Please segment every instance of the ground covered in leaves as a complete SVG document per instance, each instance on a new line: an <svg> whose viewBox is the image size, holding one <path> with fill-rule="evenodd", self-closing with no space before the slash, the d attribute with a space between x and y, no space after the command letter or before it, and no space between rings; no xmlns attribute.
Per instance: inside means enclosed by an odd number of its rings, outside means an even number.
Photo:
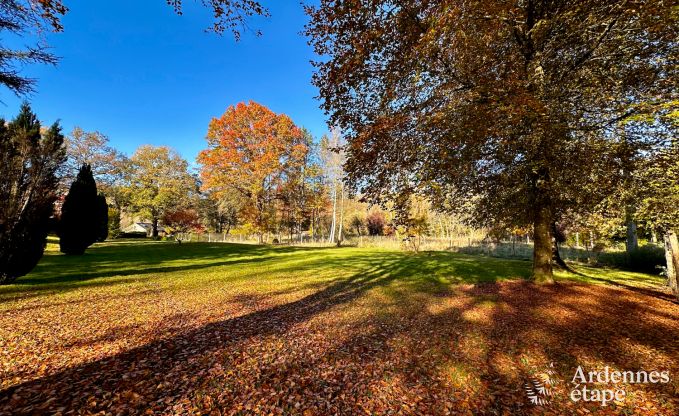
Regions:
<svg viewBox="0 0 679 416"><path fill-rule="evenodd" d="M526 262L444 253L413 253L345 248L277 248L243 245L118 242L95 246L80 258L48 253L33 273L0 290L0 414L300 414L305 415L360 414L611 414L676 415L679 408L679 306L658 289L662 279L646 275L580 268L579 275L563 274L556 285L537 286L525 281L530 265ZM670 371L670 383L615 385L626 391L625 399L605 405L570 401L571 381L578 366L588 370ZM545 405L533 405L525 388L536 380L544 380L545 371L550 373Z"/></svg>

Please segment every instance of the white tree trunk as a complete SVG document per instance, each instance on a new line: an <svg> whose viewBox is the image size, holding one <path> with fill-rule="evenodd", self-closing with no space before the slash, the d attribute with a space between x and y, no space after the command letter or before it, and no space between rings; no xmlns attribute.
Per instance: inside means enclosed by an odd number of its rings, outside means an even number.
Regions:
<svg viewBox="0 0 679 416"><path fill-rule="evenodd" d="M665 253L667 265L667 272L668 284L674 294L679 298L679 291L677 274L679 270L679 242L676 233L669 231L664 235L665 249Z"/></svg>
<svg viewBox="0 0 679 416"><path fill-rule="evenodd" d="M341 243L343 238L343 219L344 219L343 215L344 211L344 185L345 184L341 183L340 188L340 207L339 228L338 242Z"/></svg>
<svg viewBox="0 0 679 416"><path fill-rule="evenodd" d="M335 239L336 218L337 204L337 194L335 184L333 184L332 198L333 202L333 210L331 227L328 240L329 243L334 243Z"/></svg>

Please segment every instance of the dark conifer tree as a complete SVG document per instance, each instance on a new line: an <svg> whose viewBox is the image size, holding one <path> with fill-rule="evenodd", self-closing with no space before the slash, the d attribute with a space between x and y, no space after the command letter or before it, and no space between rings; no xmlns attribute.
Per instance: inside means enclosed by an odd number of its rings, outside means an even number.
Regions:
<svg viewBox="0 0 679 416"><path fill-rule="evenodd" d="M8 124L0 118L0 284L9 283L31 271L35 266L43 254L50 225L58 180L56 173L65 160L64 138L57 122L41 133L40 123L28 104L24 104L19 115Z"/></svg>
<svg viewBox="0 0 679 416"><path fill-rule="evenodd" d="M90 165L83 165L71 187L62 207L59 229L60 245L61 251L66 254L79 255L83 254L88 247L98 240L101 234L99 217L101 210L95 182Z"/></svg>

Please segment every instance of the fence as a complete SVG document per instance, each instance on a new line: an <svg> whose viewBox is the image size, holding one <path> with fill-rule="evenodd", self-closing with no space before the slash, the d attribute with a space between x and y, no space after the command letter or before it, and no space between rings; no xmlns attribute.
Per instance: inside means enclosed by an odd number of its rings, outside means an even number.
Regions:
<svg viewBox="0 0 679 416"><path fill-rule="evenodd" d="M531 260L533 253L533 246L529 239L518 239L511 241L491 242L481 233L443 238L424 236L407 239L395 236L350 236L343 239L342 246L419 251L446 251L503 258ZM630 263L637 263L636 270L657 273L658 267L664 265L664 254L663 247L649 244L642 247L635 259L630 259L624 250L613 248L602 251L592 250L587 247L562 245L559 250L563 260L625 268L629 268ZM181 241L194 242L256 244L260 241L257 235L238 235L214 233L189 233L180 235ZM292 237L268 235L264 237L264 242L281 245L316 247L328 247L337 245L320 236L313 238L307 235Z"/></svg>

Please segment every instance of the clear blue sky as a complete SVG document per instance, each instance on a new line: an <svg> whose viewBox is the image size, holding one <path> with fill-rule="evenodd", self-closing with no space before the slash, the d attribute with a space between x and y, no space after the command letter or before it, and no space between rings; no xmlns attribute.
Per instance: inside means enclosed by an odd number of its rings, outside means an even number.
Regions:
<svg viewBox="0 0 679 416"><path fill-rule="evenodd" d="M60 119L66 133L77 125L88 131L97 130L109 136L113 146L128 154L141 144L168 145L176 149L192 164L199 151L205 147L205 136L210 119L223 113L228 106L246 100L254 100L269 107L275 112L288 114L298 125L307 127L317 138L326 131L325 117L316 99L317 90L310 82L313 69L309 61L316 58L301 32L307 20L299 1L265 1L271 12L272 18L252 20L252 25L262 30L264 36L258 37L245 32L238 43L229 32L221 36L203 30L212 23L210 12L191 0L185 0L184 16L177 16L164 0L121 0L114 2L66 0L70 11L63 20L64 33L48 35L49 43L61 60L57 66L27 66L22 73L38 79L37 90L28 100L44 124ZM16 114L22 100L0 86L0 115L10 119Z"/></svg>

